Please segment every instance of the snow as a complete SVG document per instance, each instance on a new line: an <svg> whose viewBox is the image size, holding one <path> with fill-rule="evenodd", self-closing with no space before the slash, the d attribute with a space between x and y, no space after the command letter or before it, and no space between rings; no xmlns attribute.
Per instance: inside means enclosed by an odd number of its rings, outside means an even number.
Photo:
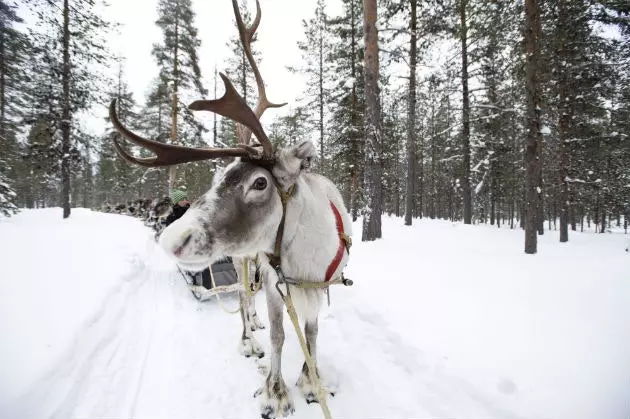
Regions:
<svg viewBox="0 0 630 419"><path fill-rule="evenodd" d="M551 133L551 129L547 126L543 126L540 131L541 134L546 135L550 135Z"/></svg>
<svg viewBox="0 0 630 419"><path fill-rule="evenodd" d="M539 254L524 255L522 231L416 219L412 228L404 227L401 219L383 218L383 240L365 244L356 239L347 273L356 285L332 289L332 306L322 308L317 354L324 379L339 392L328 402L334 417L466 417L521 418L546 417L574 419L627 417L630 364L629 291L630 255L625 252L626 238L619 230L608 234L572 233L568 244L559 245L556 231L539 237ZM251 397L264 378L257 370L267 366L267 356L258 362L240 357L237 347L241 332L239 315L225 315L214 301L199 303L191 296L169 260L153 242L151 232L132 218L74 209L70 219L61 220L61 209L28 210L0 222L3 273L0 280L0 417L124 417L147 418L196 417L258 417L257 401ZM306 405L294 385L303 361L290 321L285 318L284 375L296 405L295 418L322 418L318 405ZM256 338L269 349L268 331L259 331ZM257 296L257 309L265 320L264 296ZM238 301L227 296L224 304L234 306Z"/></svg>
<svg viewBox="0 0 630 419"><path fill-rule="evenodd" d="M347 79L346 78L344 85L344 87L349 89L353 87L356 83L356 79L352 77L351 77Z"/></svg>

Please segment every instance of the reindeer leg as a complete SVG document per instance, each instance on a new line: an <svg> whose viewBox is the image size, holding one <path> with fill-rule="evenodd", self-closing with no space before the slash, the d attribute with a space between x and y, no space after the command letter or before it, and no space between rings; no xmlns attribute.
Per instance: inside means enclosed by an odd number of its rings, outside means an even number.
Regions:
<svg viewBox="0 0 630 419"><path fill-rule="evenodd" d="M241 306L240 308L240 312L243 325L243 331L240 344L240 353L246 357L250 357L254 356L260 358L264 357L264 351L261 345L258 343L253 334L253 328L250 316L249 314L248 299L244 292L239 292L239 298Z"/></svg>
<svg viewBox="0 0 630 419"><path fill-rule="evenodd" d="M245 292L239 292L240 310L239 310L243 326L243 331L239 348L241 353L246 357L250 357L255 356L261 359L264 355L264 351L261 345L254 338L249 305L250 301ZM233 263L238 276L238 281L242 284L244 276L244 264L242 259L238 258L233 258Z"/></svg>
<svg viewBox="0 0 630 419"><path fill-rule="evenodd" d="M258 317L255 305L255 297L253 294L250 298L249 304L249 308L252 330L253 331L265 329L265 326Z"/></svg>
<svg viewBox="0 0 630 419"><path fill-rule="evenodd" d="M301 374L296 384L300 390L308 404L319 402L318 395L317 396L318 390L313 383L309 374L309 370L306 362L304 362ZM318 316L313 319L310 319L305 322L304 332L308 350L311 357L315 365L317 365L317 352L316 343L318 331ZM317 367L316 373L321 382L321 376ZM334 396L334 393L329 392L330 395Z"/></svg>
<svg viewBox="0 0 630 419"><path fill-rule="evenodd" d="M255 305L255 295L252 295L249 299L249 315L252 331L260 330L265 329L265 326L258 317ZM261 269L257 267L255 273L254 277L250 281L250 286L254 292L255 287L259 285L262 280L263 273Z"/></svg>
<svg viewBox="0 0 630 419"><path fill-rule="evenodd" d="M281 362L282 350L285 337L283 325L283 303L278 293L271 287L267 287L266 294L267 298L271 343L270 370L268 375L262 387L255 392L255 397L260 396L260 400L261 418L266 419L275 418L279 416L284 417L288 416L294 413L294 406L290 395L281 373Z"/></svg>

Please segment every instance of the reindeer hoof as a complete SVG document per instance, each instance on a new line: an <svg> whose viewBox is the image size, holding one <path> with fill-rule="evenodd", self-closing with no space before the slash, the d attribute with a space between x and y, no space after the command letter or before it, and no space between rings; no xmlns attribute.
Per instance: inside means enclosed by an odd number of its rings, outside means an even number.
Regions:
<svg viewBox="0 0 630 419"><path fill-rule="evenodd" d="M260 330L264 330L265 329L265 325L260 321L257 315L255 315L254 314L253 319L251 326L252 327L252 331Z"/></svg>
<svg viewBox="0 0 630 419"><path fill-rule="evenodd" d="M296 384L305 399L308 404L315 403L319 403L319 398L317 393L317 389L312 383L308 375L306 366L304 366L303 370ZM333 391L323 384L324 386L324 392L329 396L334 397L335 395L334 391Z"/></svg>
<svg viewBox="0 0 630 419"><path fill-rule="evenodd" d="M318 403L319 403L319 401L317 397L313 392L308 392L310 393L304 394L305 400L307 404Z"/></svg>
<svg viewBox="0 0 630 419"><path fill-rule="evenodd" d="M245 338L241 340L240 347L240 351L242 355L248 358L254 356L258 358L263 358L265 354L263 349L261 345L252 337L250 338Z"/></svg>
<svg viewBox="0 0 630 419"><path fill-rule="evenodd" d="M260 397L260 410L262 418L267 419L282 417L287 417L291 415L296 411L285 384L281 377L279 377L274 380L267 379L263 387L256 391L254 397Z"/></svg>

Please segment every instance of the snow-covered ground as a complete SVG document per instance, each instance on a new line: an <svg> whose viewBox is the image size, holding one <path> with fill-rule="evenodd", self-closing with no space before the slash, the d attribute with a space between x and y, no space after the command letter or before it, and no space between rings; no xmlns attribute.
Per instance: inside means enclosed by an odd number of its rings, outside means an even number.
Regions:
<svg viewBox="0 0 630 419"><path fill-rule="evenodd" d="M387 418L420 417L606 419L627 418L630 413L630 257L625 251L626 237L622 234L571 234L571 243L559 245L555 231L540 238L538 256L522 254L522 231L421 220L409 230L398 219L384 219L384 239L371 244L355 241L347 273L356 286L333 288L331 307L322 309L318 350L323 376L339 390L329 404L335 418ZM135 219L74 209L70 220L61 221L61 209L27 210L12 218L0 220L0 418L134 417L139 418L257 418L257 401L251 397L264 378L260 373L267 361L241 358L236 348L241 334L239 316L225 314L214 301L200 303L193 299L172 264L153 241L151 232ZM286 319L287 341L284 347L284 375L288 385L296 381L303 361L296 338ZM293 387L297 418L322 418L318 405L307 405ZM257 297L258 312L265 318L264 296ZM268 349L267 331L258 331L257 338ZM237 306L235 298L226 298L225 305Z"/></svg>

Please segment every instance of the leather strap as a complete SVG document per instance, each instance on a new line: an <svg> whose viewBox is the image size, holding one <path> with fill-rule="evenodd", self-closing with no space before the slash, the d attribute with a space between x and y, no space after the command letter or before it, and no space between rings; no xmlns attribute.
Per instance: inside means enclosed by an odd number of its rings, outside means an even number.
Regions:
<svg viewBox="0 0 630 419"><path fill-rule="evenodd" d="M286 215L286 208L288 201L295 193L295 184L291 185L286 193L274 176L274 180L282 203L282 217L277 231L273 255L268 255L271 266L276 270L280 269L281 261L281 247L284 230Z"/></svg>
<svg viewBox="0 0 630 419"><path fill-rule="evenodd" d="M335 256L331 263L328 267L326 271L325 282L329 282L332 276L339 266L344 254L344 250L348 251L351 245L351 241L349 237L344 232L343 227L343 223L341 215L339 211L335 205L330 201L330 205L335 216L336 226L339 238L339 245Z"/></svg>

